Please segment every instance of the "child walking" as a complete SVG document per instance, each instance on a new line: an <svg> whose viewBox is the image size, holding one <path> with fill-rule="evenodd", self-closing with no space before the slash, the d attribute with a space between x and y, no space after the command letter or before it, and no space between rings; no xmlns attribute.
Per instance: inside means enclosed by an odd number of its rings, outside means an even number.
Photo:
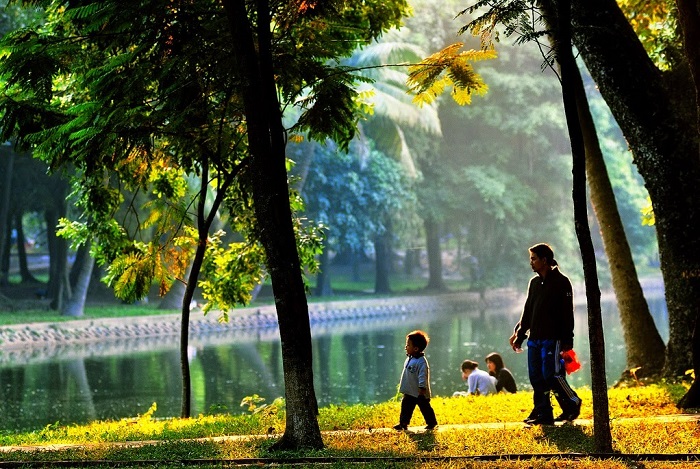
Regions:
<svg viewBox="0 0 700 469"><path fill-rule="evenodd" d="M399 392L403 394L399 424L393 427L396 430L406 430L417 404L426 422L426 430L433 430L437 425L437 420L433 409L430 404L430 372L428 363L423 353L429 342L429 338L426 333L420 330L416 330L407 335L405 348L407 356L400 381Z"/></svg>

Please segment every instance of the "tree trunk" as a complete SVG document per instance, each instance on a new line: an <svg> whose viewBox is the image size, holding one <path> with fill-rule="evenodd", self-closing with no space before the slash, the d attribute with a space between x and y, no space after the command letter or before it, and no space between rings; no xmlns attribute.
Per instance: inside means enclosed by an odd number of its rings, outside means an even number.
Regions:
<svg viewBox="0 0 700 469"><path fill-rule="evenodd" d="M700 44L700 2L697 0L676 0L679 21L683 34L684 49L687 57L694 83L697 114L697 129L700 134L700 49L697 44Z"/></svg>
<svg viewBox="0 0 700 469"><path fill-rule="evenodd" d="M61 315L66 316L79 317L84 315L84 308L95 262L89 253L89 242L80 247L85 254L80 257L79 274L71 295L63 304L61 310ZM76 256L76 262L78 262L78 256Z"/></svg>
<svg viewBox="0 0 700 469"><path fill-rule="evenodd" d="M162 298L157 308L160 310L169 310L182 308L188 282L186 279L189 279L192 267L191 264L187 267L184 278L176 278L167 292Z"/></svg>
<svg viewBox="0 0 700 469"><path fill-rule="evenodd" d="M75 259L70 269L69 275L69 279L71 287L75 287L78 283L82 268L85 256L89 256L89 248L86 244L82 244L76 252Z"/></svg>
<svg viewBox="0 0 700 469"><path fill-rule="evenodd" d="M1 152L6 153L4 170L5 177L2 185L3 189L2 197L0 199L0 262L10 244L10 240L7 233L7 230L2 227L9 227L10 215L10 201L14 159L15 155L13 151ZM0 268L0 286L9 284L9 271Z"/></svg>
<svg viewBox="0 0 700 469"><path fill-rule="evenodd" d="M17 233L17 238L16 242L18 261L21 283L38 283L38 281L31 273L28 266L26 247L26 238L23 230L22 213L16 213L14 226L15 225Z"/></svg>
<svg viewBox="0 0 700 469"><path fill-rule="evenodd" d="M426 289L436 291L445 291L446 289L443 278L442 255L440 244L440 240L439 225L433 217L429 216L424 219L424 224L426 239L426 244L429 272L429 280Z"/></svg>
<svg viewBox="0 0 700 469"><path fill-rule="evenodd" d="M664 365L665 345L655 325L642 290L610 181L583 85L576 87L578 112L584 139L586 156L586 170L592 205L600 226L603 243L608 259L625 341L627 357L627 376L631 368L642 367L635 373L635 377L660 375ZM583 82L577 68L578 77L577 82Z"/></svg>
<svg viewBox="0 0 700 469"><path fill-rule="evenodd" d="M262 243L265 250L275 298L281 341L286 405L286 425L283 437L274 446L278 449L322 448L323 444L317 419L318 407L313 385L312 347L308 308L292 222L285 158L284 129L282 125L280 107L277 98L271 52L270 12L267 0L256 0L253 4L256 9L253 16L257 18L257 45L244 0L223 0L233 37L235 57L242 72L244 108L247 122L254 208Z"/></svg>
<svg viewBox="0 0 700 469"><path fill-rule="evenodd" d="M654 211L669 319L669 340L667 346L664 374L670 377L682 376L692 365L692 332L697 312L700 308L700 287L698 280L700 269L700 233L696 227L700 225L700 163L697 134L693 125L681 120L659 72L647 55L633 30L614 0L575 0L573 4L574 40L579 51L632 149L637 166L649 192Z"/></svg>
<svg viewBox="0 0 700 469"><path fill-rule="evenodd" d="M66 290L70 288L68 277L68 264L67 260L68 250L68 245L65 239L56 236L56 227L60 216L64 216L56 211L59 207L45 210L45 217L47 228L47 238L49 249L49 279L47 287L47 298L51 299L50 308L61 311Z"/></svg>
<svg viewBox="0 0 700 469"><path fill-rule="evenodd" d="M696 0L676 0L679 16L684 38L684 46L690 67L695 89L697 121L697 130L700 135L700 50L697 46L700 42L700 3ZM693 368L695 372L695 377L690 388L678 403L678 408L700 408L700 381L697 377L700 373L700 306L695 311L695 324L693 328L692 346L693 360ZM691 280L696 286L700 280L700 272L696 271Z"/></svg>
<svg viewBox="0 0 700 469"><path fill-rule="evenodd" d="M420 257L420 249L412 247L406 249L404 261L404 272L408 277L412 276L415 268L419 265Z"/></svg>
<svg viewBox="0 0 700 469"><path fill-rule="evenodd" d="M378 294L386 294L391 293L391 289L390 285L389 276L391 269L392 243L391 242L392 235L390 223L386 223L386 229L383 233L376 236L374 241L375 251L375 284L374 291Z"/></svg>
<svg viewBox="0 0 700 469"><path fill-rule="evenodd" d="M329 248L327 238L324 238L323 249L320 258L320 266L319 271L316 277L317 279L317 283L314 292L315 296L320 297L333 295L333 292L331 286L330 259Z"/></svg>
<svg viewBox="0 0 700 469"><path fill-rule="evenodd" d="M553 27L555 54L561 70L562 94L573 159L573 187L572 191L575 228L581 252L585 281L588 317L594 422L593 426L595 447L597 452L612 453L612 447L605 366L605 351L599 288L594 251L587 214L586 179L586 155L583 135L577 107L577 97L583 90L583 84L572 53L570 4L570 0L556 0L556 22L551 15L554 9L545 0L543 9L546 13L545 22Z"/></svg>

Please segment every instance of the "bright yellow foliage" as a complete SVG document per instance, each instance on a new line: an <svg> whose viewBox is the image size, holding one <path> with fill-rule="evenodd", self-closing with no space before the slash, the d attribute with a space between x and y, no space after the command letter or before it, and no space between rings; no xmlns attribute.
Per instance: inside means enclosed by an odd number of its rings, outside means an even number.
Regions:
<svg viewBox="0 0 700 469"><path fill-rule="evenodd" d="M475 71L470 62L492 59L498 57L494 49L461 51L463 43L455 43L428 57L419 64L409 68L409 76L407 83L410 92L415 94L413 101L420 106L431 103L448 88L452 88L451 97L460 105L470 104L473 94L482 95L486 93L488 88L481 78Z"/></svg>

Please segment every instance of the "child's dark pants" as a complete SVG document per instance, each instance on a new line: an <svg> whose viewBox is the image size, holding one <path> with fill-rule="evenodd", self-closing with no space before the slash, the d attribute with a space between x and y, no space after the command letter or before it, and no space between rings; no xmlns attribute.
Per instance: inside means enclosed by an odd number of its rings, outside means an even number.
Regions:
<svg viewBox="0 0 700 469"><path fill-rule="evenodd" d="M428 426L433 426L437 425L436 417L433 409L430 404L430 399L423 396L414 397L404 393L401 404L400 423L403 426L408 426L412 417L416 405L418 406Z"/></svg>

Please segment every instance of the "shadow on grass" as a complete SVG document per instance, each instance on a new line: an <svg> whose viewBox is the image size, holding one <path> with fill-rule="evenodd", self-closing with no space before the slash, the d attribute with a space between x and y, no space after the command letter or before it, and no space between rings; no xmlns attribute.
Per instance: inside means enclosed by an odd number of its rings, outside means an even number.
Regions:
<svg viewBox="0 0 700 469"><path fill-rule="evenodd" d="M543 438L547 439L558 447L562 452L581 453L590 453L595 452L594 437L588 434L584 431L584 427L573 424L567 424L560 426L542 426Z"/></svg>
<svg viewBox="0 0 700 469"><path fill-rule="evenodd" d="M415 442L417 451L433 452L437 448L437 444L434 431L427 431L423 432L412 433L414 432L406 433L410 436L408 437Z"/></svg>

